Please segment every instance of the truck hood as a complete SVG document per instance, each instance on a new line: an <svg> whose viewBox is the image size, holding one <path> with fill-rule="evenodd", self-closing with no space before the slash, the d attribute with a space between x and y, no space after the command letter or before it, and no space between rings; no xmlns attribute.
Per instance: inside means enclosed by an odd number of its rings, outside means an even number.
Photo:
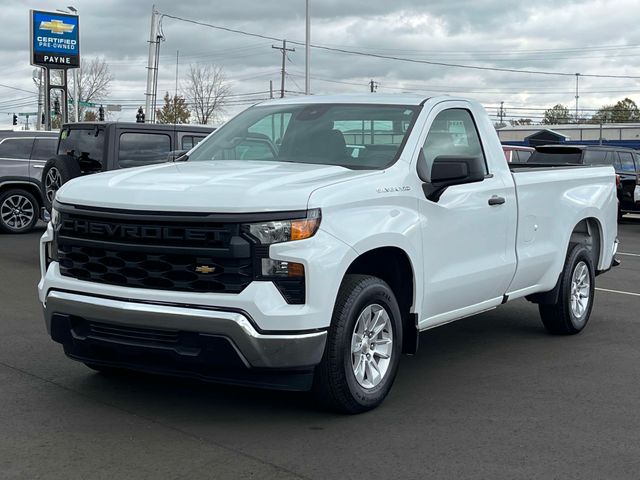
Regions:
<svg viewBox="0 0 640 480"><path fill-rule="evenodd" d="M206 162L176 162L114 171L91 175L71 180L57 192L56 198L60 203L108 208L134 210L231 213L294 210L306 209L310 195L316 189L356 177L372 175L381 172L375 171L349 170L345 167L310 164L257 161L210 161Z"/></svg>

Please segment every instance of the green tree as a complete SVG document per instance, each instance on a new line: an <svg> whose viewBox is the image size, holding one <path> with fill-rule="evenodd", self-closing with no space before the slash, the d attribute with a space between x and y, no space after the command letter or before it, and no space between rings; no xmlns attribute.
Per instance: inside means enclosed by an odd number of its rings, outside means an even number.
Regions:
<svg viewBox="0 0 640 480"><path fill-rule="evenodd" d="M156 110L156 119L158 123L165 124L171 123L182 124L189 123L189 119L191 114L186 103L185 98L179 95L174 96L170 96L167 91L164 97L164 106L160 109Z"/></svg>
<svg viewBox="0 0 640 480"><path fill-rule="evenodd" d="M590 122L598 124L601 123L617 123L636 122L640 121L640 110L634 101L629 98L618 101L615 105L606 105L601 108L591 117Z"/></svg>
<svg viewBox="0 0 640 480"><path fill-rule="evenodd" d="M567 107L561 104L558 104L551 108L547 109L544 113L544 117L542 123L546 125L560 124L564 124L571 123L572 118Z"/></svg>

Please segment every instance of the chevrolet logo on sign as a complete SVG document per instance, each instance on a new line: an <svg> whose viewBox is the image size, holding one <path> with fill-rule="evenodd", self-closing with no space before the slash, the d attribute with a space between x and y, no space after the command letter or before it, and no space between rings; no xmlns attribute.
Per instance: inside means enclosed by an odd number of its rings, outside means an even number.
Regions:
<svg viewBox="0 0 640 480"><path fill-rule="evenodd" d="M52 33L61 35L65 33L69 33L72 32L76 25L67 24L60 20L52 20L47 22L42 21L39 28L42 30L48 30Z"/></svg>
<svg viewBox="0 0 640 480"><path fill-rule="evenodd" d="M209 274L214 272L215 271L215 267L207 266L208 265L203 265L201 266L197 266L195 269L196 272L204 274Z"/></svg>

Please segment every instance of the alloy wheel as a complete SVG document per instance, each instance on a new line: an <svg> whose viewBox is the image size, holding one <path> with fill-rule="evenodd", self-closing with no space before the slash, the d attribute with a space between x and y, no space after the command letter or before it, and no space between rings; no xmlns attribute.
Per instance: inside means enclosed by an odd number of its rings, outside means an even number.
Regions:
<svg viewBox="0 0 640 480"><path fill-rule="evenodd" d="M20 194L15 194L6 198L0 207L0 217L3 223L12 230L19 231L29 226L33 221L35 214L35 207L29 198Z"/></svg>
<svg viewBox="0 0 640 480"><path fill-rule="evenodd" d="M385 308L378 304L367 305L360 314L355 324L352 336L351 347L352 370L356 380L360 386L366 389L372 389L381 383L388 371L391 363L391 356L393 352L393 332L391 319Z"/></svg>

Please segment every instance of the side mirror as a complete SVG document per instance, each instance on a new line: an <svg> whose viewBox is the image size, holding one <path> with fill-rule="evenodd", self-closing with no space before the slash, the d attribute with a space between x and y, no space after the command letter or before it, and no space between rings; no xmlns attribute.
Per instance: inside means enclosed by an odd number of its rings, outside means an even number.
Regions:
<svg viewBox="0 0 640 480"><path fill-rule="evenodd" d="M432 201L437 202L446 189L451 186L479 182L483 181L486 173L484 160L478 156L442 155L435 158L432 165L430 175L426 176L427 164L421 149L417 170L419 178L425 183L423 189L427 198Z"/></svg>

